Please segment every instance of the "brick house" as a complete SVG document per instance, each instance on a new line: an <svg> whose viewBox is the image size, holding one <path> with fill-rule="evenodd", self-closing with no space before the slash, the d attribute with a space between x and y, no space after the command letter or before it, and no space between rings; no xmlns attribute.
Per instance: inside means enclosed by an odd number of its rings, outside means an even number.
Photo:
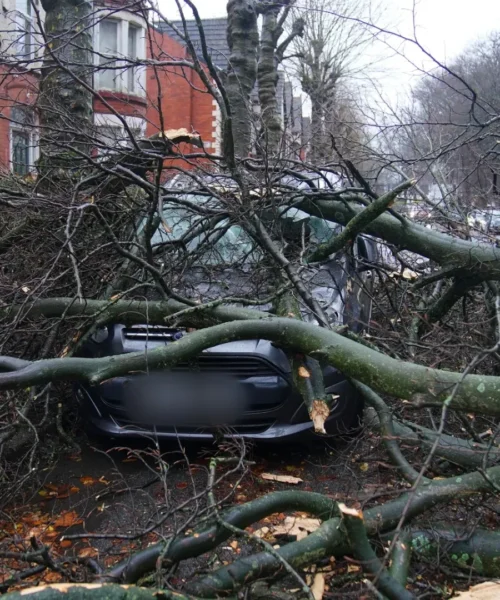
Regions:
<svg viewBox="0 0 500 600"><path fill-rule="evenodd" d="M204 85L197 73L186 67L166 65L169 61L190 60L188 50L175 33L164 25L150 26L140 13L121 10L125 0L104 0L101 4L94 3L94 115L95 137L110 146L127 142L128 136L122 120L135 136L149 136L160 130L185 128L201 135L207 153L220 153L221 123L217 104ZM38 0L0 0L0 140L0 172L13 171L22 176L33 171L38 155L36 101L43 47L42 39L36 25L38 14L43 21L43 11ZM281 74L279 85L279 110L287 131L298 149L302 144L302 112L300 98L294 96L290 85ZM226 19L209 19L204 22L207 44L217 69L227 69L229 52L226 40ZM142 60L151 59L146 66L127 66L119 68L119 57ZM195 46L199 45L199 34L194 22L188 22L188 28ZM105 68L110 62L114 68Z"/></svg>

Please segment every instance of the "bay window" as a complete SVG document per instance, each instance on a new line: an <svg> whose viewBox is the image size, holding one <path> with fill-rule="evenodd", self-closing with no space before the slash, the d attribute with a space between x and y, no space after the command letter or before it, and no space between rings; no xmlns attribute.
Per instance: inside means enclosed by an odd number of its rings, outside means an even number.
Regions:
<svg viewBox="0 0 500 600"><path fill-rule="evenodd" d="M98 88L114 91L135 94L141 93L141 87L140 82L142 69L135 63L144 56L145 48L145 42L142 27L126 19L110 18L100 21L96 30L98 37L98 78Z"/></svg>
<svg viewBox="0 0 500 600"><path fill-rule="evenodd" d="M111 90L115 90L119 89L118 80L120 73L117 67L117 57L119 49L119 28L120 22L115 20L106 19L100 22L99 31L99 79L100 87Z"/></svg>
<svg viewBox="0 0 500 600"><path fill-rule="evenodd" d="M34 31L32 11L31 0L16 0L16 19L17 29L16 54L23 59L28 60L32 57L34 50Z"/></svg>
<svg viewBox="0 0 500 600"><path fill-rule="evenodd" d="M129 23L128 32L128 58L132 63L138 59L138 44L140 28ZM127 88L130 93L137 91L137 70L136 65L132 64L128 67L127 74Z"/></svg>

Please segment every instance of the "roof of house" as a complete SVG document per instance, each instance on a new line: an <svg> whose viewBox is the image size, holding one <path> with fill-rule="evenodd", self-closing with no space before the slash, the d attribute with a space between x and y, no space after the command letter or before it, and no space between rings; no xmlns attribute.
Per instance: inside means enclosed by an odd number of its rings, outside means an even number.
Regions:
<svg viewBox="0 0 500 600"><path fill-rule="evenodd" d="M227 18L223 18L203 19L203 28L207 47L213 62L216 67L222 70L227 69L229 60L230 52L227 40ZM199 31L195 20L186 20L186 28L189 36L198 54L201 58L201 44ZM185 43L167 23L159 23L158 28L180 43L184 45ZM172 23L179 31L183 32L183 25L182 21L172 21Z"/></svg>

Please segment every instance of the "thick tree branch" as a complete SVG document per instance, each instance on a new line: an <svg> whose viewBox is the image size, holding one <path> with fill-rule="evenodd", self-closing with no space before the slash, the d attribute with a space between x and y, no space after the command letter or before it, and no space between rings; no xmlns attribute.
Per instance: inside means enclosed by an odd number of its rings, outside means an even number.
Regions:
<svg viewBox="0 0 500 600"><path fill-rule="evenodd" d="M413 185L415 181L407 181L402 183L391 191L375 200L360 212L347 223L344 230L327 242L319 246L308 258L308 262L315 262L323 260L346 246L347 244L352 243L356 236L364 231L368 225L389 208L395 201L398 195Z"/></svg>
<svg viewBox="0 0 500 600"><path fill-rule="evenodd" d="M359 560L364 568L375 580L375 586L391 600L415 600L415 596L406 590L404 586L398 581L389 575L376 555L369 542L365 526L363 513L357 509L349 508L343 504L339 504L339 508L342 515L342 522L345 527L355 558Z"/></svg>
<svg viewBox="0 0 500 600"><path fill-rule="evenodd" d="M400 220L388 214L383 214L367 225L363 232L395 245L400 249L409 250L436 262L443 267L454 267L466 274L472 274L484 280L490 279L495 280L500 280L500 249L476 240L466 241L411 222L405 219ZM343 201L306 198L296 206L312 215L344 225L365 209L361 205Z"/></svg>
<svg viewBox="0 0 500 600"><path fill-rule="evenodd" d="M357 379L375 390L401 398L438 404L449 400L453 392L452 408L496 416L500 416L500 377L472 374L466 375L427 367L394 359L344 337L332 331L292 319L266 318L258 320L228 322L191 333L175 343L149 350L147 354L137 353L92 359L76 358L53 359L37 361L15 371L0 374L0 389L10 389L62 380L79 380L95 385L107 379L132 372L141 372L155 368L166 369L213 346L239 339L267 339L288 350L298 351L336 367L350 377Z"/></svg>

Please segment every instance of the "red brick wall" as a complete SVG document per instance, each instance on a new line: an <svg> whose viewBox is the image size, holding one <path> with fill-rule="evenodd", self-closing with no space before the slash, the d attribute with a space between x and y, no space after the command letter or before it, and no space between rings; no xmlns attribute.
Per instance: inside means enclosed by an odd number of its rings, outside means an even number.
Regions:
<svg viewBox="0 0 500 600"><path fill-rule="evenodd" d="M164 130L185 128L200 135L206 146L206 151L213 154L215 141L213 123L213 99L198 74L188 67L160 65L149 69L147 75L147 93L148 101L147 118L148 122L147 135L152 135L163 128ZM157 61L190 60L186 48L168 36L154 30L150 30L147 42L149 57ZM199 151L194 148L185 148L184 151Z"/></svg>
<svg viewBox="0 0 500 600"><path fill-rule="evenodd" d="M108 92L102 92L102 97L110 106L97 97L93 106L96 113L111 113L115 111L120 114L146 118L147 123L146 135L152 135L162 129L176 129L185 128L200 135L208 153L213 153L215 144L213 121L213 99L198 75L192 69L175 66L161 66L156 67L148 66L146 76L146 99ZM37 95L37 77L31 73L14 75L6 74L0 65L0 169L8 169L10 148L9 137L9 126L10 106L16 103L34 103ZM168 36L151 29L146 40L148 57L160 61L176 60L182 59L189 60L186 50L183 46ZM183 152L200 152L198 148L182 148Z"/></svg>
<svg viewBox="0 0 500 600"><path fill-rule="evenodd" d="M95 113L104 114L113 114L117 113L121 115L145 118L147 110L147 99L122 93L111 92L107 91L99 91L99 97L94 98L94 109Z"/></svg>

